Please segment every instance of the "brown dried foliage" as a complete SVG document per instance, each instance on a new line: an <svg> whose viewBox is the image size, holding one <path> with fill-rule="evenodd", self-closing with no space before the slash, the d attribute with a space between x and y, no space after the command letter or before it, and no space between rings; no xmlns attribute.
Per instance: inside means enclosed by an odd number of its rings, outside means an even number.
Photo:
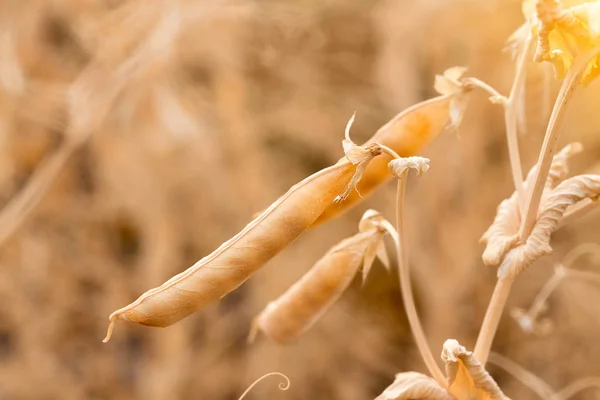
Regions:
<svg viewBox="0 0 600 400"><path fill-rule="evenodd" d="M306 265L354 228L358 214L353 212L308 234L223 301L162 332L125 325L109 346L101 344L107 314L192 264L244 227L253 211L261 209L296 182L339 159L340 130L354 109L360 117L354 135L365 140L397 111L432 96L433 75L452 65L469 65L470 74L507 90L513 66L498 54L512 28L522 22L518 2L426 1L292 3L183 1L175 44L159 46L159 56L146 57L113 101L95 133L76 148L45 186L37 203L0 248L0 398L235 399L253 379L266 371L281 370L291 377L295 388L285 393L286 398L366 399L380 394L395 372L421 368L406 328L395 283L376 269L361 292L352 284L346 297L320 321L320 327L292 346L280 347L263 340L250 348L243 345L252 316L304 272ZM0 47L0 191L2 206L8 205L44 167L42 161L59 152L67 137L68 102L66 94L87 67L102 60L94 88L110 89L117 79L112 73L157 29L160 18L175 2L38 0L8 1L0 4L0 27L14 45ZM436 166L408 191L407 225L417 232L413 244L415 297L433 348L440 348L449 332L472 343L493 283L493 274L482 273L477 239L488 226L498 202L507 196L509 182L497 111L478 94L470 104L459 136L441 135L425 151ZM555 334L538 341L525 336L511 318L502 319L495 349L533 369L537 374L562 388L579 376L600 374L598 347L589 345L598 336L596 289L572 281L548 303L548 315L559 323ZM569 111L565 141L582 141L588 150L572 166L578 174L596 161L598 115L595 83ZM596 240L598 216L591 215L559 230L552 241L558 258L579 242ZM528 304L550 272L548 260L541 259L513 289L513 304ZM494 368L489 370L511 398L535 398L521 384ZM524 165L533 164L539 133L532 125L521 139ZM393 194L387 186L367 204L392 215ZM527 120L531 123L541 99L530 90L527 86ZM285 395L265 384L247 397L273 398ZM100 116L102 96L84 108ZM593 398L593 390L580 394L583 399Z"/></svg>

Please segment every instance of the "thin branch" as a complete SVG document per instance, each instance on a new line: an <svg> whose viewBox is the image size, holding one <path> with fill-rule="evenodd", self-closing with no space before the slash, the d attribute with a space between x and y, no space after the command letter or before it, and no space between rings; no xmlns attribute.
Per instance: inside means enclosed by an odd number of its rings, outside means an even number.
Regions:
<svg viewBox="0 0 600 400"><path fill-rule="evenodd" d="M477 78L469 77L462 80L462 82L466 88L479 88L485 91L491 96L496 99L501 100L506 100L505 96L503 95L490 85L484 82Z"/></svg>
<svg viewBox="0 0 600 400"><path fill-rule="evenodd" d="M537 163L537 171L533 186L529 190L529 196L527 202L526 212L523 218L519 234L521 240L525 240L529 235L536 221L543 191L552 160L557 149L557 144L559 139L567 105L571 99L582 72L584 71L590 58L597 53L599 49L594 49L585 54L577 57L574 62L563 81L548 124L542 148Z"/></svg>
<svg viewBox="0 0 600 400"><path fill-rule="evenodd" d="M485 366L499 323L501 317L513 283L514 283L514 276L511 274L504 274L499 277L486 312L482 326L478 336L474 350L474 356L479 360L481 364Z"/></svg>
<svg viewBox="0 0 600 400"><path fill-rule="evenodd" d="M593 256L600 257L600 244L592 242L584 243L577 246L567 253L563 260L562 264L567 268L571 268L578 259L584 255L588 254Z"/></svg>
<svg viewBox="0 0 600 400"><path fill-rule="evenodd" d="M552 276L544 285L538 294L535 298L531 306L527 312L527 314L531 319L532 321L536 321L541 312L544 310L546 302L550 296L557 288L566 276L566 269L561 266L557 266Z"/></svg>
<svg viewBox="0 0 600 400"><path fill-rule="evenodd" d="M504 105L505 111L505 123L510 162L513 181L518 197L519 208L523 213L524 209L525 196L523 184L523 177L518 140L517 127L517 102L523 89L525 77L526 66L528 59L529 48L532 42L532 35L528 34L527 38L520 53L519 53L515 75L509 96Z"/></svg>
<svg viewBox="0 0 600 400"><path fill-rule="evenodd" d="M559 391L551 400L566 400L578 393L586 389L593 388L593 387L600 388L600 378L596 377L585 377L577 380Z"/></svg>
<svg viewBox="0 0 600 400"><path fill-rule="evenodd" d="M490 363L502 369L510 375L515 378L537 395L539 397L544 400L551 398L557 394L552 387L546 382L530 371L512 360L492 351L489 358Z"/></svg>
<svg viewBox="0 0 600 400"><path fill-rule="evenodd" d="M397 196L397 225L395 230L386 220L383 225L393 239L396 246L396 252L398 263L400 283L403 300L410 327L422 358L425 363L430 374L441 386L446 387L447 384L445 376L436 362L428 343L417 312L412 291L410 276L410 271L408 261L408 247L406 241L406 236L403 229L404 213L403 201L405 192L406 180L408 173L408 169L398 177Z"/></svg>
<svg viewBox="0 0 600 400"><path fill-rule="evenodd" d="M41 165L36 169L24 188L0 211L0 248L4 243L18 229L26 218L32 211L42 198L58 174L81 142L72 140L67 136L64 141L56 151L41 162Z"/></svg>

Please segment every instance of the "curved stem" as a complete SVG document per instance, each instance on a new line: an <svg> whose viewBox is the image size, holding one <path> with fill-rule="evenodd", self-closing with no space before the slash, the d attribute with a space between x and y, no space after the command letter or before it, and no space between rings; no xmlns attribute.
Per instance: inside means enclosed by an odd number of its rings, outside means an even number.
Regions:
<svg viewBox="0 0 600 400"><path fill-rule="evenodd" d="M397 195L397 224L395 229L386 220L383 224L386 229L394 241L396 246L400 283L402 296L410 327L422 358L431 376L443 387L447 386L446 378L437 364L428 343L417 312L412 291L410 276L410 271L408 261L408 249L403 227L404 215L404 209L403 205L404 201L405 187L408 169L398 178Z"/></svg>
<svg viewBox="0 0 600 400"><path fill-rule="evenodd" d="M526 63L527 63L529 50L532 40L531 34L529 34L518 57L517 65L515 75L509 97L504 105L505 111L505 122L509 157L514 186L518 196L518 202L521 213L524 209L525 196L523 184L523 177L518 140L517 129L517 101L522 93L525 79Z"/></svg>
<svg viewBox="0 0 600 400"><path fill-rule="evenodd" d="M575 270L571 269L566 269L567 276L574 278L583 280L592 283L600 284L600 274L596 272L588 271Z"/></svg>
<svg viewBox="0 0 600 400"><path fill-rule="evenodd" d="M598 257L600 256L600 244L592 242L584 243L577 246L567 253L563 260L563 265L567 268L571 268L574 263L582 256L588 254Z"/></svg>
<svg viewBox="0 0 600 400"><path fill-rule="evenodd" d="M548 124L544 140L537 164L537 172L533 185L529 190L526 211L523 218L519 233L521 240L525 240L531 232L536 220L546 180L552 161L557 149L557 145L565 113L566 107L572 97L575 88L583 68L587 63L588 57L577 57L575 62L571 67L563 81Z"/></svg>
<svg viewBox="0 0 600 400"><path fill-rule="evenodd" d="M514 280L514 276L506 274L499 277L486 312L482 326L477 339L474 351L474 356L485 367L496 331Z"/></svg>
<svg viewBox="0 0 600 400"><path fill-rule="evenodd" d="M543 400L551 398L556 395L555 391L549 384L527 369L508 358L496 353L492 352L489 358L489 362L503 370L518 380Z"/></svg>
<svg viewBox="0 0 600 400"><path fill-rule="evenodd" d="M535 298L531 306L527 312L527 314L533 321L537 320L538 316L543 310L547 300L550 296L557 288L564 278L566 274L566 270L561 266L560 266L556 268L555 267L555 271L551 278L544 285L538 294Z"/></svg>
<svg viewBox="0 0 600 400"><path fill-rule="evenodd" d="M477 78L469 77L462 80L463 84L468 88L472 88L476 87L482 89L493 97L500 99L506 99L503 95L490 85L484 82Z"/></svg>
<svg viewBox="0 0 600 400"><path fill-rule="evenodd" d="M575 381L559 391L554 397L551 397L551 400L566 400L578 393L582 391L593 387L600 388L600 378L596 377L585 377L587 378L582 378Z"/></svg>

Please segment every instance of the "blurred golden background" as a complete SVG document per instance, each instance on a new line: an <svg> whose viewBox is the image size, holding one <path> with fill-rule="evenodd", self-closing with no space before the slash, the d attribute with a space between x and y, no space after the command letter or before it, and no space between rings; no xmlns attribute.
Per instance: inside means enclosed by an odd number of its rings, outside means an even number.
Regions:
<svg viewBox="0 0 600 400"><path fill-rule="evenodd" d="M108 345L102 342L110 313L189 266L239 231L252 217L298 181L342 157L341 141L346 120L356 111L353 139L360 143L401 110L434 95L433 76L454 65L469 66L469 73L508 93L514 69L508 53L501 52L509 35L523 22L518 0L378 0L277 1L5 0L0 3L0 204L7 205L43 168L39 201L20 224L10 212L0 229L0 399L236 399L250 383L264 373L278 370L291 378L291 389L280 393L274 379L257 387L247 399L373 399L402 371L425 371L406 323L396 276L377 266L362 289L359 277L337 305L296 343L282 347L261 337L252 346L245 343L253 316L295 282L329 247L355 232L362 211L374 207L393 220L395 187L389 184L346 215L306 233L245 284L220 302L164 330L121 323ZM492 221L497 204L512 192L501 109L478 92L472 97L459 133L446 132L421 154L431 159L432 170L422 178L409 180L408 227L416 302L435 355L446 338L455 338L472 349L495 281L495 270L483 266L479 238ZM593 213L554 234L555 255L539 261L518 279L494 344L494 351L517 361L559 389L579 377L600 375L599 288L584 282L566 281L550 299L547 313L556 326L548 336L526 335L509 315L510 307L527 308L552 271L552 265L579 243L598 241L599 216ZM575 95L564 130L563 141L581 140L586 151L574 160L574 173L594 168L600 152L598 104L600 85L597 81ZM528 134L520 137L526 169L535 162L544 129L543 67L531 64L527 92ZM490 371L512 399L533 399L537 396L503 371L491 365ZM577 268L594 270L593 259L583 258ZM589 389L576 398L593 399L600 395ZM72 94L98 92L86 102Z"/></svg>

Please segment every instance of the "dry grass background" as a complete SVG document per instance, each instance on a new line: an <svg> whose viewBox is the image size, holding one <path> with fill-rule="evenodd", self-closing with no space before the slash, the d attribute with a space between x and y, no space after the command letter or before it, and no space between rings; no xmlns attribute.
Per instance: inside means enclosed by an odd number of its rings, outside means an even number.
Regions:
<svg viewBox="0 0 600 400"><path fill-rule="evenodd" d="M277 369L292 378L291 390L280 393L273 382L263 384L248 397L254 399L370 399L383 390L400 370L424 370L407 327L396 278L377 268L362 291L358 279L343 300L297 343L281 347L262 338L249 347L245 342L252 317L304 273L333 244L354 231L364 208L372 206L393 217L394 184L386 187L345 216L306 233L246 284L222 301L165 330L122 324L109 344L102 344L108 314L195 262L237 232L259 210L305 176L336 161L342 154L340 142L347 118L357 110L353 136L358 143L402 109L432 95L433 75L452 65L468 65L470 73L507 92L513 76L509 56L501 52L506 38L522 21L517 1L422 0L236 1L4 0L0 7L0 202L5 205L24 187L36 169L73 139L80 140L34 211L0 249L0 399L234 399L258 376ZM512 191L500 110L479 94L472 99L459 135L444 133L423 154L433 161L427 176L409 183L409 229L417 304L436 354L447 337L472 348L495 280L495 272L483 266L478 238L492 221L497 204ZM600 375L599 287L567 282L551 299L549 313L557 328L549 337L527 337L507 315L502 321L494 350L524 365L558 388L581 376ZM574 171L582 172L598 161L600 116L597 112L600 84L596 82L577 96L570 110L564 140L582 140L587 151L576 159ZM557 259L580 242L597 241L599 215L591 215L554 234ZM527 306L552 271L550 258L541 261L519 278L508 306ZM527 168L533 164L542 138L539 93L532 84L530 134L521 138ZM531 400L535 396L499 369L490 369L510 397ZM105 91L91 100L68 100L68 88L84 72L89 91ZM540 79L539 67L532 66L532 83ZM592 390L578 398L596 399ZM580 268L595 268L584 258Z"/></svg>

